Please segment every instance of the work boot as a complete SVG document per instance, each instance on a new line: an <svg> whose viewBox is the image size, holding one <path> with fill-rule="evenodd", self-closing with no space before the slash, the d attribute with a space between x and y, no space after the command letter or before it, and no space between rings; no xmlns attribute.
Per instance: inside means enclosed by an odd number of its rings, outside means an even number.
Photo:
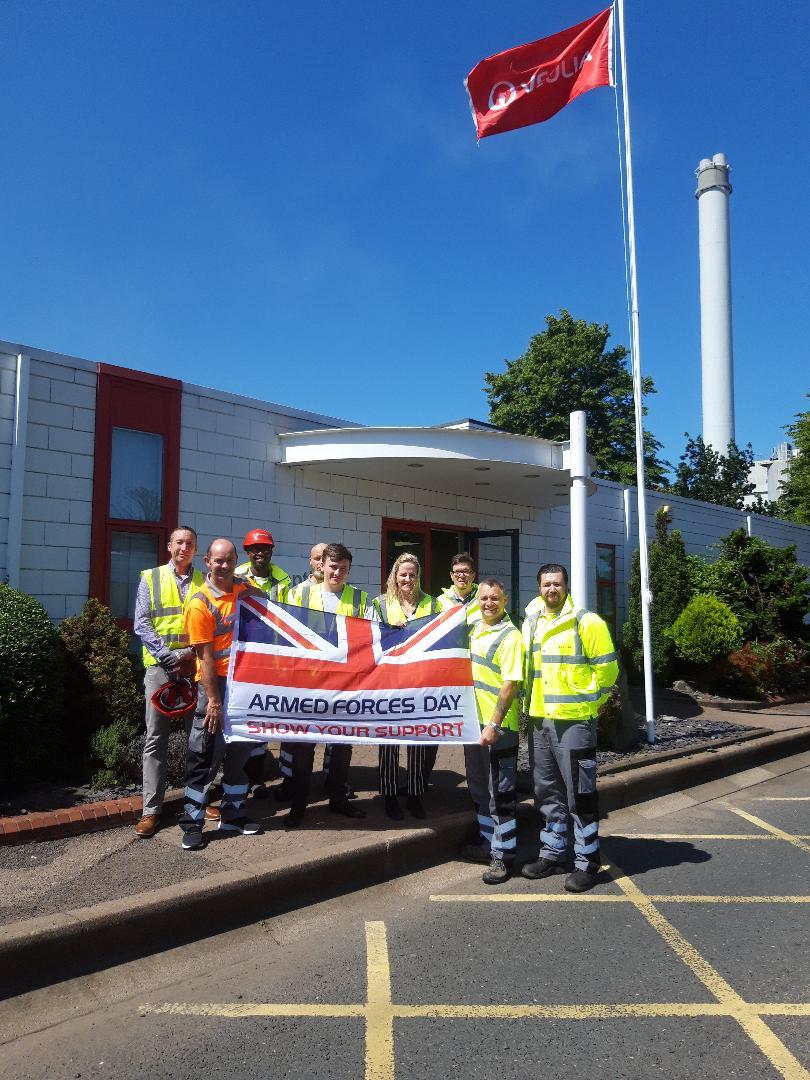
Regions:
<svg viewBox="0 0 810 1080"><path fill-rule="evenodd" d="M427 815L421 799L418 795L410 795L407 799L407 806L411 814L418 819L425 819Z"/></svg>
<svg viewBox="0 0 810 1080"><path fill-rule="evenodd" d="M510 869L502 858L493 854L490 861L488 869L483 872L482 879L483 882L490 885L501 884L508 880L510 876Z"/></svg>
<svg viewBox="0 0 810 1080"><path fill-rule="evenodd" d="M203 832L202 828L198 826L194 826L184 831L181 840L181 846L183 850L197 850L203 847Z"/></svg>
<svg viewBox="0 0 810 1080"><path fill-rule="evenodd" d="M563 863L543 858L541 858L534 862L525 864L520 871L523 877L534 880L541 879L550 876L566 873L566 868Z"/></svg>
<svg viewBox="0 0 810 1080"><path fill-rule="evenodd" d="M227 821L221 819L218 827L220 831L238 833L244 835L256 835L262 832L260 824L244 816Z"/></svg>
<svg viewBox="0 0 810 1080"><path fill-rule="evenodd" d="M293 804L289 811L282 819L284 825L286 829L291 830L299 828L303 823L306 810L306 803L302 804Z"/></svg>
<svg viewBox="0 0 810 1080"><path fill-rule="evenodd" d="M345 798L339 799L330 799L329 804L330 811L353 819L360 819L365 818L365 811L354 805Z"/></svg>
<svg viewBox="0 0 810 1080"><path fill-rule="evenodd" d="M489 845L482 841L479 843L468 843L463 845L460 853L462 858L470 862L482 864L489 864L491 860L491 851Z"/></svg>
<svg viewBox="0 0 810 1080"><path fill-rule="evenodd" d="M568 892L575 893L580 893L585 892L593 888L596 884L598 873L598 869L583 869L575 868L567 877L564 883L564 887Z"/></svg>
<svg viewBox="0 0 810 1080"><path fill-rule="evenodd" d="M215 821L219 821L221 816L218 808L210 805L206 806L204 816L206 820Z"/></svg>
<svg viewBox="0 0 810 1080"><path fill-rule="evenodd" d="M404 814L398 799L396 795L387 795L385 798L385 813L391 820L400 821L404 820Z"/></svg>
<svg viewBox="0 0 810 1080"><path fill-rule="evenodd" d="M159 819L158 815L144 815L135 826L135 833L140 838L150 838L155 835L159 823Z"/></svg>

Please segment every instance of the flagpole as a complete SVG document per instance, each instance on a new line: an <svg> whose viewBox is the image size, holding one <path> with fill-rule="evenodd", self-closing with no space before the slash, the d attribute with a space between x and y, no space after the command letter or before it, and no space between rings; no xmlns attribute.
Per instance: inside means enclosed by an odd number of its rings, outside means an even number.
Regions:
<svg viewBox="0 0 810 1080"><path fill-rule="evenodd" d="M636 259L634 198L627 63L625 43L624 0L616 0L618 20L624 129L624 157L627 212L630 282L631 349L635 426L637 478L637 509L640 567L640 583L646 727L648 743L655 743L655 711L654 707L650 607L652 599L649 582L645 477L644 466L642 384L641 369L639 319Z"/></svg>

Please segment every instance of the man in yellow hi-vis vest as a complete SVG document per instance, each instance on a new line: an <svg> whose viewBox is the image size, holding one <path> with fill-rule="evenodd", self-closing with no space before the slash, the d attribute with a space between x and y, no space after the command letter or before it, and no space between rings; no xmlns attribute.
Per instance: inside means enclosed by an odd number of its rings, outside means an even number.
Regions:
<svg viewBox="0 0 810 1080"><path fill-rule="evenodd" d="M477 845L466 844L461 853L468 860L489 864L481 879L488 885L501 884L509 878L515 854L517 833L516 810L516 779L519 733L519 700L523 677L523 646L520 632L512 623L505 609L508 597L501 581L488 577L479 586L478 597L482 618L473 624L470 636L470 651L479 723L481 728L480 745L464 745L466 774L468 790L475 806L481 842Z"/></svg>
<svg viewBox="0 0 810 1080"><path fill-rule="evenodd" d="M319 583L307 580L294 587L286 596L287 604L340 615L371 619L372 609L367 592L347 583L352 563L352 554L343 544L333 543L325 546L322 557L323 580ZM291 809L284 819L286 828L296 828L301 825L309 799L315 747L312 742L292 742L293 766L291 784ZM349 766L351 761L352 745L332 744L326 787L329 798L329 809L334 813L357 819L365 818L365 812L351 803L347 795Z"/></svg>
<svg viewBox="0 0 810 1080"><path fill-rule="evenodd" d="M146 706L146 738L143 754L143 815L134 829L141 839L153 836L158 826L166 785L168 743L170 731L170 718L159 711L151 700L153 695L172 674L194 674L194 651L189 645L184 629L183 609L186 602L204 581L204 574L192 566L197 549L197 533L189 526L177 526L170 535L168 544L169 562L161 566L142 571L137 593L134 617L134 632L140 639L145 670L144 683Z"/></svg>
<svg viewBox="0 0 810 1080"><path fill-rule="evenodd" d="M527 617L522 628L526 659L526 690L530 723L529 746L535 801L543 820L538 861L523 865L522 874L531 880L565 872L573 822L574 869L566 878L565 887L568 892L584 892L594 886L600 865L596 771L597 713L618 676L617 658L607 625L596 613L575 608L568 594L568 572L560 563L542 565L538 574L542 606Z"/></svg>

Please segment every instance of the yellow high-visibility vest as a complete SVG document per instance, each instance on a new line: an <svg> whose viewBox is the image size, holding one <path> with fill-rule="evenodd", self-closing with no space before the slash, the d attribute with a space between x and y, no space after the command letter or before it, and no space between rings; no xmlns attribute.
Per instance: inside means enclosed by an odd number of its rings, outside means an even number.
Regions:
<svg viewBox="0 0 810 1080"><path fill-rule="evenodd" d="M617 655L606 623L594 612L574 608L571 599L567 597L561 612L554 617L543 607L528 617L523 624L523 640L526 653L526 690L529 695L529 717L577 721L595 717L618 676Z"/></svg>
<svg viewBox="0 0 810 1080"><path fill-rule="evenodd" d="M276 564L270 562L270 573L264 583L260 583L253 575L250 560L236 567L235 575L266 594L283 603L287 592L291 584L291 578L289 574Z"/></svg>
<svg viewBox="0 0 810 1080"><path fill-rule="evenodd" d="M380 621L389 625L400 626L411 620L438 614L441 609L437 599L427 594L422 595L413 615L407 617L399 600L395 598L389 602L385 593L372 600L373 606L379 617Z"/></svg>
<svg viewBox="0 0 810 1080"><path fill-rule="evenodd" d="M505 678L504 670L522 674L523 664L523 644L520 631L515 627L508 615L504 614L500 622L491 627L482 620L473 625L470 635L470 652L475 693L479 717L479 722L482 726L490 720ZM517 731L519 724L520 692L513 699L501 723L502 729ZM522 681L519 674L513 681Z"/></svg>
<svg viewBox="0 0 810 1080"><path fill-rule="evenodd" d="M184 603L181 599L175 573L171 566L165 565L141 571L141 578L146 581L149 590L150 604L148 616L156 633L160 636L169 649L178 650L189 646L188 637L184 630L183 619ZM186 596L186 603L205 581L205 575L199 570L194 569ZM159 662L145 646L141 649L144 667L154 666Z"/></svg>
<svg viewBox="0 0 810 1080"><path fill-rule="evenodd" d="M340 597L336 613L345 616L368 617L368 593L350 585L344 585ZM287 593L285 602L291 605L304 607L320 611L324 610L321 584L304 582L296 586Z"/></svg>
<svg viewBox="0 0 810 1080"><path fill-rule="evenodd" d="M441 611L445 611L452 607L460 604L464 604L467 616L467 620L470 624L481 620L481 613L477 598L478 584L474 582L471 594L472 598L465 603L457 598L453 592L452 586L447 588L443 589L438 598L439 607Z"/></svg>

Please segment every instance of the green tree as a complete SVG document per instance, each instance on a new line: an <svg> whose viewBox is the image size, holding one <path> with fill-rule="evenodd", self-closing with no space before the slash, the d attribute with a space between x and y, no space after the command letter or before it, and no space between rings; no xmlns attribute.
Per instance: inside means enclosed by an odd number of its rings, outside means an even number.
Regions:
<svg viewBox="0 0 810 1080"><path fill-rule="evenodd" d="M546 315L546 330L533 336L525 353L514 361L506 361L507 370L503 373L484 373L491 422L508 431L551 440L566 441L569 437L569 413L584 409L588 419L588 447L596 462L595 476L633 485L636 480L634 410L632 376L626 364L627 351L622 345L606 350L610 333L607 326L575 319L564 308L558 317ZM664 484L666 463L658 458L662 444L645 430L645 478L650 487L660 487ZM642 380L642 392L647 395L655 392L653 380L647 377Z"/></svg>
<svg viewBox="0 0 810 1080"><path fill-rule="evenodd" d="M744 529L737 529L719 542L719 558L711 563L690 560L695 591L713 594L727 604L738 618L746 642L769 642L779 638L798 640L807 639L808 633L803 617L810 609L810 574L797 560L795 545L779 548L757 537L748 536Z"/></svg>
<svg viewBox="0 0 810 1080"><path fill-rule="evenodd" d="M810 411L805 411L796 415L795 422L785 429L799 453L797 457L792 458L788 464L787 475L783 481L780 497L777 504L779 516L800 524L810 524Z"/></svg>
<svg viewBox="0 0 810 1080"><path fill-rule="evenodd" d="M667 684L671 678L674 650L671 627L691 598L693 590L693 577L680 530L667 531L670 519L666 509L660 509L656 515L655 523L656 539L649 544L648 553L650 587L652 594L651 614L652 658L653 673L657 684ZM627 620L623 626L622 639L625 657L631 668L639 675L643 670L643 650L640 583L639 554L636 550L633 555Z"/></svg>
<svg viewBox="0 0 810 1080"><path fill-rule="evenodd" d="M721 454L705 444L701 435L694 439L685 433L687 443L676 470L674 482L668 488L672 494L743 510L745 498L753 493L754 485L748 481L749 472L753 463L753 454L750 442L743 450L733 442L729 442L726 455Z"/></svg>

